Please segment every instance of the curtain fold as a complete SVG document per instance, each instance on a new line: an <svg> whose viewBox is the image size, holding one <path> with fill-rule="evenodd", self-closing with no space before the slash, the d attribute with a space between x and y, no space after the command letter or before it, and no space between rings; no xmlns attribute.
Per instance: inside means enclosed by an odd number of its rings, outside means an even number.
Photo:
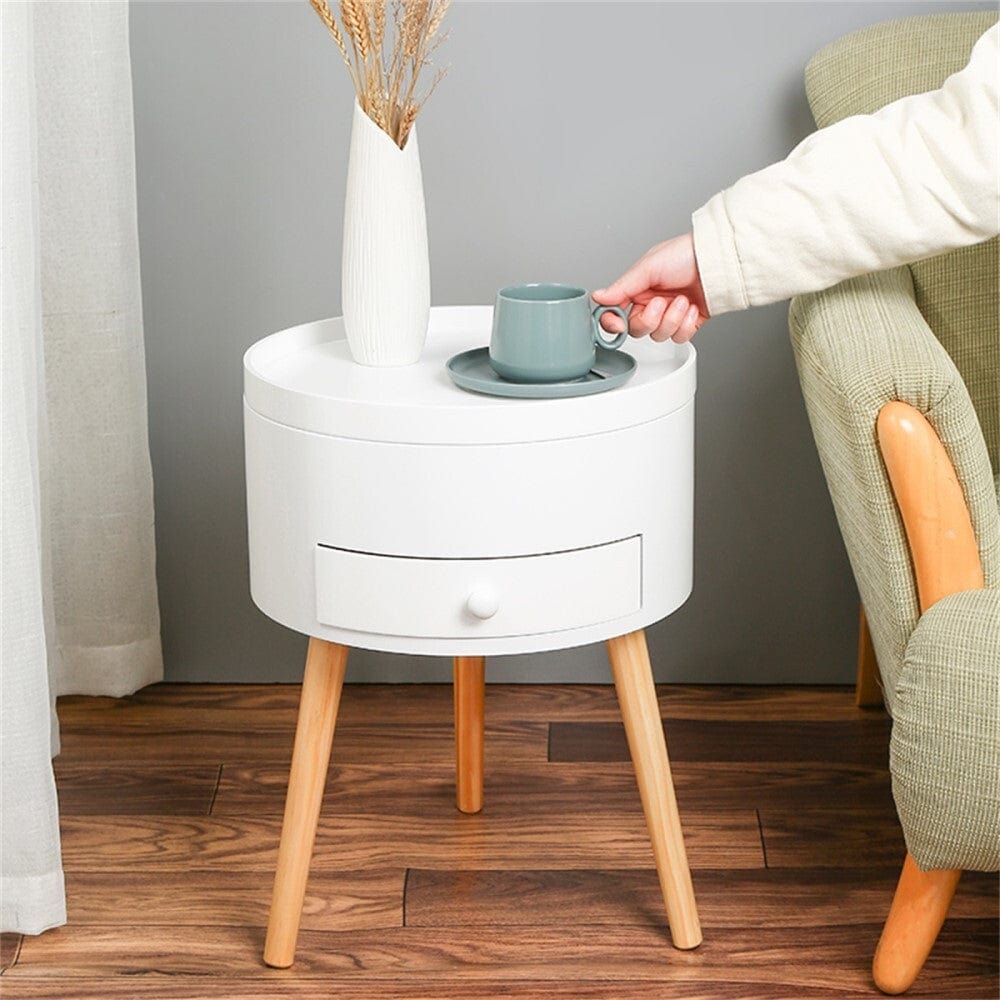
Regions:
<svg viewBox="0 0 1000 1000"><path fill-rule="evenodd" d="M33 934L66 921L52 755L59 750L53 698L66 693L125 695L162 677L153 529L152 479L149 460L136 215L134 152L127 2L20 3L0 2L2 60L2 244L0 254L2 317L2 588L0 592L0 849L0 930Z"/></svg>

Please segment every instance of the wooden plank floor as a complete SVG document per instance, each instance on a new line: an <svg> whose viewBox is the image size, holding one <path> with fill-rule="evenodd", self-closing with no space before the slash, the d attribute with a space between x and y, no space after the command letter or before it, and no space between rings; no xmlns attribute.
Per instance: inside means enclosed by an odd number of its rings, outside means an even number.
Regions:
<svg viewBox="0 0 1000 1000"><path fill-rule="evenodd" d="M297 706L296 686L156 685L128 699L64 698L59 705L64 747L57 765L70 924L38 937L3 936L0 996L67 1000L130 998L262 1000L273 998L626 998L798 998L878 995L870 980L870 959L905 850L892 804L887 763L889 724L883 713L855 709L850 689L662 686L661 706L705 939L692 953L672 949L613 687L556 685L488 687L485 809L474 817L454 810L451 689L442 685L345 687L295 967L281 972L263 967L261 955ZM967 999L998 996L997 877L966 874L936 948L910 996Z"/></svg>

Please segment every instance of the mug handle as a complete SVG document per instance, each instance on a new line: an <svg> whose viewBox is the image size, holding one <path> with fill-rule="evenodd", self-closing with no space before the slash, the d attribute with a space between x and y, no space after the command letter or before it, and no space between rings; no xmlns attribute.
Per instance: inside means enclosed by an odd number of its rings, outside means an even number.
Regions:
<svg viewBox="0 0 1000 1000"><path fill-rule="evenodd" d="M624 343L628 336L628 328L629 322L627 313L622 307L612 306L599 306L592 312L593 332L597 346L610 351L618 348ZM604 338L599 321L602 315L608 311L613 312L622 318L625 324L625 331L617 335L614 340L608 341Z"/></svg>

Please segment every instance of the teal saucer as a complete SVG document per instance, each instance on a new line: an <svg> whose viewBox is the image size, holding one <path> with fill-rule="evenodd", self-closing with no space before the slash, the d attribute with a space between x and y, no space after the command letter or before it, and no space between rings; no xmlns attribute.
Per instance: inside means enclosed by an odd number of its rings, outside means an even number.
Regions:
<svg viewBox="0 0 1000 1000"><path fill-rule="evenodd" d="M488 346L461 352L449 359L445 366L456 385L466 390L489 395L522 398L563 398L593 394L609 390L625 383L633 374L637 365L634 357L620 350L599 352L595 366L584 376L577 380L548 383L518 383L502 379L490 366Z"/></svg>

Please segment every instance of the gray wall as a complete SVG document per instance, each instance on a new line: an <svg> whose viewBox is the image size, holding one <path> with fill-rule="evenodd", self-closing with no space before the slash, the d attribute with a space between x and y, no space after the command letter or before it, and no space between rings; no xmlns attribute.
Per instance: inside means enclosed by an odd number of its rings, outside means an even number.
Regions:
<svg viewBox="0 0 1000 1000"><path fill-rule="evenodd" d="M248 598L241 426L241 354L270 331L340 312L340 245L352 92L340 55L305 0L292 3L132 3L131 20L141 251L161 605L168 680L299 680L305 640L264 618ZM851 4L457 3L449 14L451 36L440 55L451 71L418 120L430 236L434 303L490 302L497 286L519 280L557 280L595 288L607 283L653 243L687 229L691 211L742 174L780 158L812 128L801 82L803 66L815 49L859 25L954 6L911 2ZM718 318L699 333L695 591L685 608L648 631L658 679L720 682L848 682L853 680L857 597L807 425L787 337L785 305ZM602 646L491 661L491 680L607 681ZM447 660L356 652L352 680L446 680Z"/></svg>

